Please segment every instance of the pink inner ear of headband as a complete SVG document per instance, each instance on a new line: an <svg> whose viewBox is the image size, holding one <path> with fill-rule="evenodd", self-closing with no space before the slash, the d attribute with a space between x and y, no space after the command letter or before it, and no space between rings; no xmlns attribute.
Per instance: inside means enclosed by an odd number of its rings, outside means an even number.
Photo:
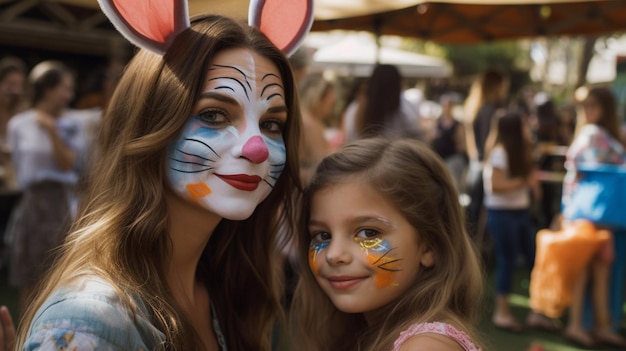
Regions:
<svg viewBox="0 0 626 351"><path fill-rule="evenodd" d="M302 42L309 31L313 21L313 0L251 0L249 12L249 23L258 28L263 33L280 49L287 55L292 54Z"/></svg>
<svg viewBox="0 0 626 351"><path fill-rule="evenodd" d="M187 0L98 0L102 9L121 34L134 44L140 47L148 49L162 55L177 35L189 26ZM251 0L249 11L250 24L256 26L262 32L280 49L289 56L301 43L311 27L313 18L313 0Z"/></svg>
<svg viewBox="0 0 626 351"><path fill-rule="evenodd" d="M152 2L129 0L112 0L112 2L122 18L127 22L132 19L132 23L128 23L137 33L156 42L165 43L170 35L175 32L174 23L171 19L176 17L174 13L174 3L164 4L158 4L153 1ZM142 16L137 14L150 14L150 16Z"/></svg>

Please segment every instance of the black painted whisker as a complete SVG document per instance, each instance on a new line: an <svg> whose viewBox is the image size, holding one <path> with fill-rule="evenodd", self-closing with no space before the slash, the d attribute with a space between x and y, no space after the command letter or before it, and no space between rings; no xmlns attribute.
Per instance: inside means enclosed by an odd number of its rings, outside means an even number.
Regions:
<svg viewBox="0 0 626 351"><path fill-rule="evenodd" d="M169 168L171 169L178 172L185 173L193 174L194 173L200 173L208 171L214 168L211 167L197 170L192 171L182 170L171 167Z"/></svg>
<svg viewBox="0 0 626 351"><path fill-rule="evenodd" d="M201 163L189 161L184 161L173 158L170 158L170 160L178 162L184 164L188 164L202 166L209 166L209 165Z"/></svg>
<svg viewBox="0 0 626 351"><path fill-rule="evenodd" d="M183 154L190 156L199 158L203 160L214 162L215 162L214 160L207 158L203 157L199 155L194 154L186 152L180 149L177 149L175 150Z"/></svg>
<svg viewBox="0 0 626 351"><path fill-rule="evenodd" d="M209 149L217 156L220 158L222 157L210 146L204 142L203 141L191 138L186 138L183 140L187 141L191 141L199 143L203 145Z"/></svg>

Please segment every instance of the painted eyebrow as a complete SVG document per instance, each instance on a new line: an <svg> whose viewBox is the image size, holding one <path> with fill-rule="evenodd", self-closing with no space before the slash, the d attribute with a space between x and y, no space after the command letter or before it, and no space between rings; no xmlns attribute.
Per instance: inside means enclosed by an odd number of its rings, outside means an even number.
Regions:
<svg viewBox="0 0 626 351"><path fill-rule="evenodd" d="M266 85L265 85L262 90L260 96L262 98L266 90L267 89L275 86L280 88L284 90L282 86L280 84L276 83L270 83ZM278 93L275 93L268 96L266 100L270 100L272 97L277 96L281 96L282 98L282 94Z"/></svg>
<svg viewBox="0 0 626 351"><path fill-rule="evenodd" d="M239 84L242 88L245 94L248 101L250 100L248 91L243 83L239 80L235 78L231 77L217 77L207 80L209 81L225 79L232 80ZM230 87L226 86L219 86L214 89L228 89L233 91L235 90Z"/></svg>
<svg viewBox="0 0 626 351"><path fill-rule="evenodd" d="M205 92L201 94L200 98L203 99L213 99L232 105L236 106L239 105L237 101L233 98L227 95L222 94L210 91L209 92Z"/></svg>
<svg viewBox="0 0 626 351"><path fill-rule="evenodd" d="M280 84L276 83L270 83L266 85L265 85L262 90L260 96L261 97L263 97L265 90L269 88L274 86L278 86L280 88L284 91L284 87ZM267 73L262 77L261 81L263 81L267 78L275 78L279 80L281 80L279 76L273 73ZM268 101L272 98L276 96L279 96L284 98L282 94L278 93L274 93L267 97L266 101Z"/></svg>
<svg viewBox="0 0 626 351"><path fill-rule="evenodd" d="M218 77L210 79L210 80L221 79L229 79L234 80L239 84L241 85L249 101L249 94L248 92L252 90L252 88L247 76L242 70L238 68L233 66L225 65L213 64L214 67L225 68L234 70L238 72L242 76L243 80L243 82L241 80L231 77ZM213 66L210 70L214 70Z"/></svg>

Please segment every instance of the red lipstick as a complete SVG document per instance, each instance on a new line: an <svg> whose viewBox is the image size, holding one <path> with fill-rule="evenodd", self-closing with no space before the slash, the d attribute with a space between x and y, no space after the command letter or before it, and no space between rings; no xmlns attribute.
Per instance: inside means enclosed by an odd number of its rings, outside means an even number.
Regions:
<svg viewBox="0 0 626 351"><path fill-rule="evenodd" d="M236 174L230 175L226 175L214 174L228 184L240 190L245 191L252 191L256 190L262 178L256 175Z"/></svg>

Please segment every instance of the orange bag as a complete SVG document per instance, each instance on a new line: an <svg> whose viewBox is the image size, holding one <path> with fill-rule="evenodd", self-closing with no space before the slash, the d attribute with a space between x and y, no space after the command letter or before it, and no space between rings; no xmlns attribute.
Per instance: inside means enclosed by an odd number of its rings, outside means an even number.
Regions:
<svg viewBox="0 0 626 351"><path fill-rule="evenodd" d="M572 290L578 276L604 243L611 239L611 231L596 228L593 223L587 220L580 219L564 223L562 229L557 231L546 229L540 230L536 237L536 253L535 264L531 274L530 285L530 305L533 311L542 313L551 318L559 318L572 301Z"/></svg>

